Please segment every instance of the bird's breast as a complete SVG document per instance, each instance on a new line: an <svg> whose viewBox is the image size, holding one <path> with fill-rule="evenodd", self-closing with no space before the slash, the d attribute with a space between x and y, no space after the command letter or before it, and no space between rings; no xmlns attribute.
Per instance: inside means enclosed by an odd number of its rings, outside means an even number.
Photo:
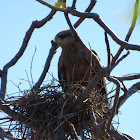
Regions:
<svg viewBox="0 0 140 140"><path fill-rule="evenodd" d="M91 66L88 62L86 58L86 55L83 51L82 54L79 50L79 52L73 53L65 52L67 53L63 52L63 54L61 56L63 60L66 74L66 78L65 80L69 82L67 83L73 83L71 84L79 83L84 86L88 86L87 85L92 76L90 75L93 75L91 71Z"/></svg>

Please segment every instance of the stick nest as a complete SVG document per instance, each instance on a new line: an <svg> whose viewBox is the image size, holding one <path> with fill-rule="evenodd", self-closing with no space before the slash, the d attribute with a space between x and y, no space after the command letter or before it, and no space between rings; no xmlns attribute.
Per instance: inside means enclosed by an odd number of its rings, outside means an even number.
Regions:
<svg viewBox="0 0 140 140"><path fill-rule="evenodd" d="M84 87L81 87L80 90L76 90L71 93L70 92L66 92L64 93L59 85L55 86L49 85L48 86L44 86L39 89L35 92L33 93L29 90L24 92L23 96L11 102L11 105L15 111L21 114L27 118L27 120L25 124L20 123L20 122L15 124L19 124L14 127L15 130L19 129L18 130L18 137L20 132L20 137L23 139L34 139L35 135L38 139L56 140L61 139L94 139L97 135L99 132L101 128L97 128L93 123L93 116L97 117L96 118L97 123L100 123L106 120L107 116L109 112L108 102L106 98L101 100L100 94L96 91L94 91L90 94L89 98L84 101L84 106L80 107L82 108L76 112L73 112L72 104L78 99L81 94L85 89ZM105 131L101 137L102 140L106 140L106 136Z"/></svg>

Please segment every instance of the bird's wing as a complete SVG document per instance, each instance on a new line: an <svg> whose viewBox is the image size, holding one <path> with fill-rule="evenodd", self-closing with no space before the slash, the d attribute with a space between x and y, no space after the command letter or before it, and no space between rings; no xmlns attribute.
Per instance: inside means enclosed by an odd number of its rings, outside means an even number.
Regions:
<svg viewBox="0 0 140 140"><path fill-rule="evenodd" d="M59 82L63 89L64 89L65 86L66 76L65 68L63 60L61 56L60 56L58 64L58 74Z"/></svg>
<svg viewBox="0 0 140 140"><path fill-rule="evenodd" d="M97 51L91 50L97 57L99 60L100 62L100 59L97 53L95 52Z"/></svg>
<svg viewBox="0 0 140 140"><path fill-rule="evenodd" d="M96 88L101 90L101 95L107 95L106 81L106 79L104 76L99 82L96 87ZM93 69L92 69L95 73L94 68L100 66L98 65L102 65L100 63L100 59L97 53L93 50L92 51L93 54L91 54L90 58L91 56L92 58L92 61ZM94 53L95 56L96 54L96 56L99 61L95 60L95 59L96 58L92 57ZM90 59L88 59L88 62L91 63L91 61L89 62ZM88 55L88 57L89 57L89 56Z"/></svg>

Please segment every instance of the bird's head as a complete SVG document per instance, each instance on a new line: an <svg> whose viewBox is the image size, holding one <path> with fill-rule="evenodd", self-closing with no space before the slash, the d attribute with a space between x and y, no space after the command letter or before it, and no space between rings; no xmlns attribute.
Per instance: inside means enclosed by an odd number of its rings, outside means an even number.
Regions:
<svg viewBox="0 0 140 140"><path fill-rule="evenodd" d="M54 42L56 42L60 47L64 48L72 45L75 39L74 40L74 36L73 36L71 31L69 30L65 30L60 32L55 36Z"/></svg>

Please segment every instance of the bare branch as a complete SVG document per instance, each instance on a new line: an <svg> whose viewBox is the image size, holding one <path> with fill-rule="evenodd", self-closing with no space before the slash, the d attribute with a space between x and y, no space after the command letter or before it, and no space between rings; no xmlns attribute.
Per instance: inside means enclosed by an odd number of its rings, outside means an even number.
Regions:
<svg viewBox="0 0 140 140"><path fill-rule="evenodd" d="M108 60L108 65L107 63L108 68L110 68L110 64L111 60L110 55L111 57L110 51L110 47L109 42L106 31L105 34L105 40L107 48Z"/></svg>
<svg viewBox="0 0 140 140"><path fill-rule="evenodd" d="M104 132L105 128L105 123L107 122L104 121L100 130L94 140L98 140L103 132Z"/></svg>
<svg viewBox="0 0 140 140"><path fill-rule="evenodd" d="M53 8L49 15L40 21L35 21L38 23L35 24L35 28L39 28L43 26L45 25L43 24L45 24L52 19L56 12L55 8L54 10Z"/></svg>
<svg viewBox="0 0 140 140"><path fill-rule="evenodd" d="M79 43L83 49L84 50L88 53L88 54L90 57L92 53L92 57L96 62L94 63L99 64L98 67L99 68L95 68L99 70L98 71L102 69L102 68L99 61L97 57L98 56L93 53L92 52L92 51L87 48L87 47L81 39L78 34L74 28L74 27L71 22L68 16L68 12L66 8L66 11L64 13L66 20L70 28L70 29L72 32L74 36L77 41L78 43L79 41Z"/></svg>
<svg viewBox="0 0 140 140"><path fill-rule="evenodd" d="M113 58L111 64L111 66L114 65L114 64L119 57L122 52L124 49L123 47L120 47L118 51L114 57Z"/></svg>
<svg viewBox="0 0 140 140"><path fill-rule="evenodd" d="M110 82L111 81L116 84L117 88L116 91L115 98L113 106L111 110L111 114L108 122L108 127L107 125L108 128L107 129L109 132L109 128L111 124L113 118L118 109L118 102L120 98L119 97L120 86L119 82L116 78L109 75L110 73L115 67L116 66L120 63L119 62L123 60L129 53L129 50L126 55L123 55L110 69L110 48L108 39L106 31L105 33L105 40L107 48L108 58L108 63L107 70L108 68L107 78Z"/></svg>
<svg viewBox="0 0 140 140"><path fill-rule="evenodd" d="M139 1L137 0L136 1L135 6L135 10L132 23L128 33L126 37L125 41L122 40L118 38L112 30L104 23L102 19L100 19L99 15L95 13L89 13L92 9L94 6L96 2L96 0L91 0L91 1L88 7L85 12L80 12L75 9L76 1L78 0L73 0L73 3L71 8L69 7L65 9L66 8L61 8L53 6L42 0L35 0L46 6L51 7L52 11L47 17L40 21L34 21L27 32L23 41L23 43L19 51L12 60L7 63L4 67L3 70L0 70L0 76L2 80L1 85L2 91L1 89L0 97L2 100L0 100L0 109L14 119L24 124L28 122L29 122L30 125L30 118L26 118L26 116L16 112L9 107L9 104L4 104L3 101L5 97L7 81L7 77L8 69L14 65L15 65L18 60L19 60L25 51L32 34L35 28L39 28L43 26L46 22L50 20L56 12L57 11L59 11L64 12L66 20L75 38L78 42L89 55L90 57L92 52L89 50L80 38L77 33L75 29L76 28L80 25L85 18L91 18L100 26L104 29L105 33L105 40L107 48L108 62L107 67L103 68L98 61L98 58L93 53L93 57L99 66L96 68L98 69L95 75L89 83L86 89L76 101L76 102L71 105L72 112L75 112L82 108L84 104L83 101L87 99L93 88L96 87L97 83L99 82L101 78L106 76L109 81L113 82L116 86L116 91L113 106L110 111L112 112L108 118L107 126L106 124L106 120L104 120L99 124L97 123L96 118L93 111L93 124L96 128L100 128L100 130L95 139L98 139L106 129L108 133L112 139L114 138L119 140L123 139L124 140L134 139L132 137L126 134L121 133L115 130L111 127L112 120L113 118L116 114L118 110L125 102L129 97L137 91L140 90L140 82L139 82L135 84L129 89L127 94L127 90L123 82L125 80L131 80L140 78L140 74L134 75L130 75L119 77L110 75L110 73L123 59L129 55L129 51L119 59L120 55L124 49L124 48L128 50L135 50L140 51L140 45L136 45L128 43L127 43L132 33L136 23L138 10ZM56 43L52 41L52 45L45 63L45 66L41 75L37 82L33 87L31 90L33 94L37 89L38 89L44 80L45 77L49 69L51 62L52 59L58 47ZM111 61L110 55L111 57L109 42L107 34L109 34L115 42L121 46L115 56ZM68 14L74 15L75 16L80 17L78 21L73 26L69 18ZM121 86L120 87L120 83L121 81L124 88L124 94L122 98L120 97L119 99L119 94ZM61 136L61 129L57 129L56 133L60 139L64 139L64 135L62 134ZM75 130L74 126L70 124L70 127L75 137L78 139L77 133ZM44 130L41 140L43 137L46 132L46 130ZM2 130L0 126L0 131Z"/></svg>
<svg viewBox="0 0 140 140"><path fill-rule="evenodd" d="M52 40L52 46L49 53L48 58L46 60L45 66L43 71L39 79L32 89L31 89L33 92L39 88L43 81L45 77L47 72L48 72L50 65L52 59L55 53L57 48L58 48L58 45L54 42Z"/></svg>
<svg viewBox="0 0 140 140"><path fill-rule="evenodd" d="M27 124L27 120L27 119L29 119L24 116L18 113L11 109L10 108L8 104L4 104L1 99L0 102L0 110L1 110L10 116L14 119L20 122L21 123L25 124L25 121Z"/></svg>
<svg viewBox="0 0 140 140"><path fill-rule="evenodd" d="M110 130L109 133L109 135L117 140L134 140L131 136L127 135L124 133L119 132L113 129L114 130ZM129 136L129 137L128 138L128 136Z"/></svg>
<svg viewBox="0 0 140 140"><path fill-rule="evenodd" d="M88 98L88 97L92 90L97 84L102 77L105 76L106 71L107 70L101 67L103 66L101 66L99 61L97 57L93 54L94 60L96 60L98 65L97 67L99 68L97 68L99 72L96 73L96 74L89 83L86 89L77 100L72 106L72 108L74 112L80 109L83 105L83 101ZM80 44L83 48L89 55L90 57L91 55L91 51L89 49L88 50L86 46L80 38L72 25L70 20L68 16L68 12L66 11L65 13L64 11L65 17L70 28L75 37Z"/></svg>
<svg viewBox="0 0 140 140"><path fill-rule="evenodd" d="M51 8L62 12L66 12L72 14L74 16L86 18L93 18L93 20L99 24L112 38L115 42L124 48L128 50L135 50L140 51L140 45L136 45L128 43L127 42L122 40L118 38L115 34L103 21L104 20L101 20L98 14L94 13L84 13L76 10L69 7L68 7L65 9L56 7L51 5L46 2L41 0L36 0L39 2Z"/></svg>
<svg viewBox="0 0 140 140"><path fill-rule="evenodd" d="M133 74L131 75L118 76L114 76L114 75L112 76L120 81L122 81L131 80L140 79L140 74Z"/></svg>
<svg viewBox="0 0 140 140"><path fill-rule="evenodd" d="M35 50L33 55L32 58L30 68L30 72L32 85L33 87L33 81L32 70L34 57L37 49L35 45Z"/></svg>
<svg viewBox="0 0 140 140"><path fill-rule="evenodd" d="M3 140L5 139L3 138L7 138L9 140L14 140L15 138L15 136L10 132L5 131L1 126L0 129L0 138Z"/></svg>
<svg viewBox="0 0 140 140"><path fill-rule="evenodd" d="M107 131L110 131L110 127L112 120L114 116L117 111L117 109L116 111L119 97L120 88L120 84L118 80L111 76L110 75L109 69L108 72L106 74L107 79L115 84L116 84L117 88L116 89L115 97L112 109L111 108L111 113L109 118L108 121L107 127Z"/></svg>
<svg viewBox="0 0 140 140"><path fill-rule="evenodd" d="M122 132L123 135L129 138L129 140L135 140L133 137L128 134Z"/></svg>
<svg viewBox="0 0 140 140"><path fill-rule="evenodd" d="M70 128L72 132L74 137L75 137L75 140L80 140L78 137L78 135L73 124L69 122L68 123Z"/></svg>
<svg viewBox="0 0 140 140"><path fill-rule="evenodd" d="M76 4L77 0L73 0L72 7L74 9L76 9Z"/></svg>
<svg viewBox="0 0 140 140"><path fill-rule="evenodd" d="M140 82L138 82L135 84L130 88L129 89L127 94L123 101L121 102L119 108L122 106L129 97L139 90L140 90Z"/></svg>
<svg viewBox="0 0 140 140"><path fill-rule="evenodd" d="M131 35L133 31L137 20L138 10L139 4L139 0L136 0L134 11L133 19L131 25L131 26L126 36L125 41L128 42ZM111 65L113 65L117 59L118 59L121 53L124 49L123 47L120 47L118 51L114 57L112 61Z"/></svg>
<svg viewBox="0 0 140 140"><path fill-rule="evenodd" d="M0 98L3 100L5 97L6 91L7 81L7 77L8 69L14 65L16 64L16 63L21 57L25 51L27 47L28 43L35 28L39 28L43 26L47 21L49 21L56 12L55 10L52 10L48 16L42 20L40 21L33 21L29 29L26 33L21 47L18 53L13 57L11 61L10 61L5 65L3 69L3 73L1 79L1 89Z"/></svg>
<svg viewBox="0 0 140 140"><path fill-rule="evenodd" d="M95 5L97 1L95 0L91 0L91 1L88 7L85 11L86 12L90 12L93 8ZM77 28L82 22L85 18L81 17L80 18L74 25L75 28Z"/></svg>
<svg viewBox="0 0 140 140"><path fill-rule="evenodd" d="M118 60L116 61L118 62L114 63L114 66L113 64L110 70L111 71L124 59L131 53L128 51L126 51L128 52L124 55Z"/></svg>
<svg viewBox="0 0 140 140"><path fill-rule="evenodd" d="M81 109L83 105L83 101L88 98L89 95L94 87L96 87L97 84L102 77L104 77L105 73L105 68L103 72L97 72L96 74L89 83L86 89L82 94L73 105L72 108L74 112L80 109L80 107Z"/></svg>
<svg viewBox="0 0 140 140"><path fill-rule="evenodd" d="M1 69L0 71L0 77L2 77L2 73L3 73Z"/></svg>

